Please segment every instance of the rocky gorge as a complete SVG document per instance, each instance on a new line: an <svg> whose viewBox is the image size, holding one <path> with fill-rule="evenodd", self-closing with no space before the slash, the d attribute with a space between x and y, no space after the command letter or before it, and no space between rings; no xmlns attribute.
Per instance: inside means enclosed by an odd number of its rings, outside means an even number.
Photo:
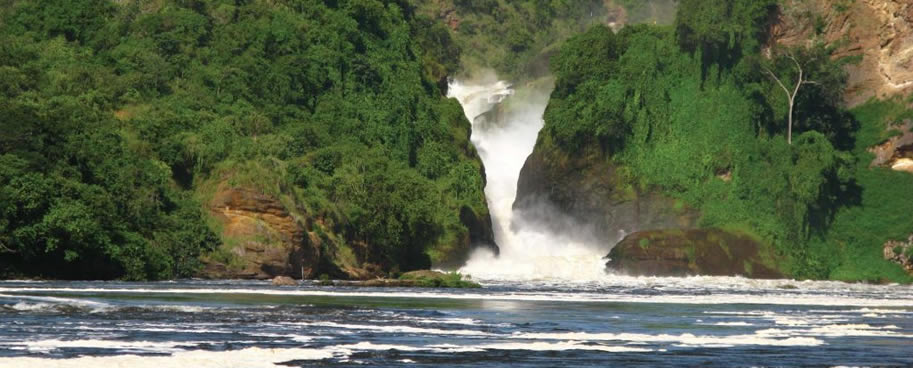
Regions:
<svg viewBox="0 0 913 368"><path fill-rule="evenodd" d="M590 145L575 154L564 151L546 137L541 137L523 166L518 182L514 211L541 227L562 227L552 216L555 212L565 215L607 244L619 243L609 256L609 268L632 274L701 274L773 277L782 274L771 260L777 257L768 244L745 235L718 229L703 229L701 211L653 186L640 184L631 171L602 146ZM835 45L834 58L857 56L860 61L844 66L848 76L844 97L848 106L858 105L870 98L901 98L913 92L913 6L898 0L845 2L837 0L820 0L809 2L789 1L770 21L768 45L799 46L819 42ZM321 238L316 219L294 215L278 200L249 189L235 188L217 194L210 205L210 211L223 225L222 235L232 243L231 251L240 259L232 266L217 262L210 262L205 273L211 277L245 277L266 278L282 275L298 278L313 278L324 273L351 279L368 279L383 275L382 266L361 260L351 252L335 247L333 239ZM478 217L468 206L460 214L460 220L470 231L449 254L436 263L436 267L457 268L465 261L474 247L479 245L495 247L489 217ZM868 148L875 156L870 165L913 172L910 124L908 120L890 128L897 132L881 144ZM613 10L607 20L617 32L629 18L618 4L607 2L606 6ZM452 8L439 16L451 32L460 32L460 20ZM721 183L732 179L731 169L723 169L713 173ZM732 254L729 243L746 250ZM645 239L653 246L640 246Z"/></svg>
<svg viewBox="0 0 913 368"><path fill-rule="evenodd" d="M625 274L678 276L695 274L730 275L765 278L805 272L808 264L788 272L783 250L776 250L768 239L735 231L706 227L708 223L725 224L727 219L707 219L706 213L669 193L681 193L682 188L664 188L648 184L618 158L621 148L596 144L592 139L574 151L562 148L553 132L560 128L549 121L547 112L546 125L520 176L515 210L535 213L538 206L546 205L596 228L603 242L610 244L618 242L607 256L607 269ZM832 60L854 60L842 66L847 76L842 96L846 107L858 106L873 98L898 101L905 106L911 106L907 100L913 87L913 5L905 1L787 1L768 20L763 51L769 59L773 48L802 48L824 43L832 48ZM913 134L909 120L887 120L880 134L885 138L865 148L874 158L860 156L859 160L872 170L888 170L911 172L910 160ZM884 258L905 265L897 240L885 240L869 245L866 257L880 257L882 242L885 250ZM733 187L733 164L723 164L708 173L705 187ZM899 200L909 200L909 193L897 193ZM905 216L903 222L911 222L913 215L891 214ZM540 222L546 227L549 222L547 216Z"/></svg>

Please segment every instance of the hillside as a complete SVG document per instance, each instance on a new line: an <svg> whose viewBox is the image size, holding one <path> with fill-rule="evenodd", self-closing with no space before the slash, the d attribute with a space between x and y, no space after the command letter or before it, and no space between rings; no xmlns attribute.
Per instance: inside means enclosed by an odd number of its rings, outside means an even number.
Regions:
<svg viewBox="0 0 913 368"><path fill-rule="evenodd" d="M521 175L516 206L521 209L543 197L570 214L604 229L607 242L619 231L667 230L649 235L675 245L682 229L717 229L756 240L765 265L796 278L884 281L910 281L896 260L912 254L901 246L913 230L913 175L888 161L905 155L900 138L908 135L911 112L904 88L885 95L885 83L865 82L873 67L886 63L866 61L870 51L853 53L824 31L832 29L828 20L838 19L846 24L863 21L842 9L806 15L821 22L819 34L787 28L787 18L797 10L773 1L749 0L726 3L681 1L674 26L628 26L617 33L599 26L566 42L551 63L557 82L537 144ZM849 110L846 101L855 101L876 91L885 101L874 100ZM873 163L875 146L888 141L886 159ZM899 19L884 28L907 29ZM904 39L907 34L896 34L884 42ZM804 81L796 92L791 92L799 78ZM796 94L793 108L786 92ZM889 247L897 257L884 257ZM891 71L885 78L903 78Z"/></svg>
<svg viewBox="0 0 913 368"><path fill-rule="evenodd" d="M16 275L86 279L163 279L199 275L207 263L205 275L227 277L305 276L364 277L428 267L433 263L461 262L472 241L490 239L480 163L468 139L470 129L457 103L444 97L438 82L459 63L445 26L418 15L408 1L357 0L332 2L134 1L59 0L43 2L7 1L0 13L0 148L0 272Z"/></svg>

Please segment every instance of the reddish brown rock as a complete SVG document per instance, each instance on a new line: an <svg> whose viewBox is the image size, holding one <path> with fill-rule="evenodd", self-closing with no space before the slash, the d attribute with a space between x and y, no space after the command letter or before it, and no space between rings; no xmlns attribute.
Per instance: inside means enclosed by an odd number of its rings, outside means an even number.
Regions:
<svg viewBox="0 0 913 368"><path fill-rule="evenodd" d="M299 220L295 218L281 202L270 196L256 191L243 188L228 188L220 187L210 203L209 207L211 215L223 223L223 238L230 240L227 245L241 264L228 265L210 261L205 272L208 276L222 278L254 278L265 279L281 276L300 278L311 278L315 275L320 256L320 249Z"/></svg>
<svg viewBox="0 0 913 368"><path fill-rule="evenodd" d="M846 66L849 76L844 100L851 106L861 104L873 97L884 98L909 95L913 90L913 3L908 0L862 0L856 1L834 0L790 0L781 4L782 11L774 21L771 30L771 42L791 46L805 45L819 40L838 47L835 51L835 57L862 56L861 63Z"/></svg>

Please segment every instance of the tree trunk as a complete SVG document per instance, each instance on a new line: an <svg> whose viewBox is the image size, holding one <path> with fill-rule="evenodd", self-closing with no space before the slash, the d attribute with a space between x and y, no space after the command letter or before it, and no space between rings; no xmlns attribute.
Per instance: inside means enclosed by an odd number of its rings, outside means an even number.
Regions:
<svg viewBox="0 0 913 368"><path fill-rule="evenodd" d="M790 99L789 107L788 124L788 144L791 145L792 130L793 124L793 119L794 99L795 95L793 95Z"/></svg>

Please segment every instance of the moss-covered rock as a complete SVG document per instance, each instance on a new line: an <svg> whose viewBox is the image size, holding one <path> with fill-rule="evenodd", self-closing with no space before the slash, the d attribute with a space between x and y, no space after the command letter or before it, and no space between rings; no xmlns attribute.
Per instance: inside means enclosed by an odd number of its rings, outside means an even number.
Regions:
<svg viewBox="0 0 913 368"><path fill-rule="evenodd" d="M571 217L578 223L595 230L595 236L609 243L617 241L619 233L636 231L642 229L673 228L694 228L699 216L697 212L685 206L683 202L666 197L654 190L641 188L631 184L625 168L618 165L599 147L590 146L572 155L553 145L547 135L541 134L533 152L526 161L520 173L514 211L520 213L526 218L545 226L557 226L552 219L554 211L542 211L543 206L557 210Z"/></svg>
<svg viewBox="0 0 913 368"><path fill-rule="evenodd" d="M694 229L692 230L662 230L638 232L628 236L610 251L606 265L609 270L625 274L639 276L677 276L700 275L725 276L742 276L754 278L780 278L784 275L772 266L775 258L768 246L749 236L717 229Z"/></svg>
<svg viewBox="0 0 913 368"><path fill-rule="evenodd" d="M396 279L382 278L360 281L340 281L334 282L327 280L321 282L321 285L330 286L374 287L415 287L438 288L481 288L480 284L468 280L468 278L458 273L444 273L436 271L426 270L419 270L405 273Z"/></svg>
<svg viewBox="0 0 913 368"><path fill-rule="evenodd" d="M480 284L468 280L468 278L456 272L448 273L426 270L420 270L405 273L398 278L402 281L411 281L416 284L412 286L423 287L463 288L481 288Z"/></svg>

